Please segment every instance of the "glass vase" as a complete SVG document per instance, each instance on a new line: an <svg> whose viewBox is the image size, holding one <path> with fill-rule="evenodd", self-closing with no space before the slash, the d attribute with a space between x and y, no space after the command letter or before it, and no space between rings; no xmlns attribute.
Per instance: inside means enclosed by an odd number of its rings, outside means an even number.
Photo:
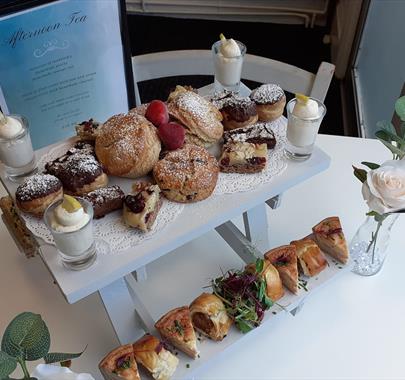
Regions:
<svg viewBox="0 0 405 380"><path fill-rule="evenodd" d="M360 275L366 276L370 276L374 275L380 271L385 260L390 239L390 232L392 227L400 214L385 214L382 221L376 221L373 216L368 216L364 222L359 228L350 244L350 250L351 256L354 262L353 272Z"/></svg>

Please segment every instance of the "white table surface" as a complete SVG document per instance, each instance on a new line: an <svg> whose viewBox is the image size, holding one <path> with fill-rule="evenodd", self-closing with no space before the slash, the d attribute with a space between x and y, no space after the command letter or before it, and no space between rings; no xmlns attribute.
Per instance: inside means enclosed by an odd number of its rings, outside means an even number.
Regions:
<svg viewBox="0 0 405 380"><path fill-rule="evenodd" d="M392 238L387 260L381 273L368 279L348 272L310 298L296 317L285 315L273 323L262 327L260 334L240 345L228 356L200 374L197 378L212 379L373 379L405 378L405 329L404 325L405 305L404 287L402 282L405 259L402 233L405 226L405 219L401 216L392 230ZM1 259L0 263L0 333L16 314L22 311L32 311L42 314L50 329L52 339L51 348L55 351L78 351L88 344L86 354L73 362L73 370L91 372L95 378L101 379L97 365L102 356L118 344L98 295L94 294L72 305L67 304L40 258L28 260L19 253L4 225L0 224ZM360 184L352 174L351 165L364 160L380 162L390 158L389 151L376 141L341 137L319 136L318 145L332 157L331 167L326 171L284 193L282 206L276 210L268 210L272 247L306 235L317 221L331 215L340 215L348 241L363 220L367 209L360 192ZM238 267L239 259L215 232L210 232L148 265L149 280L141 285L143 295L154 300L157 309L160 302L176 305L176 298L181 299L183 289L189 285L170 274L190 270L190 265L198 266L197 273L212 260L216 260L221 268ZM165 279L165 288L154 286L154 278ZM209 280L196 277L196 281Z"/></svg>

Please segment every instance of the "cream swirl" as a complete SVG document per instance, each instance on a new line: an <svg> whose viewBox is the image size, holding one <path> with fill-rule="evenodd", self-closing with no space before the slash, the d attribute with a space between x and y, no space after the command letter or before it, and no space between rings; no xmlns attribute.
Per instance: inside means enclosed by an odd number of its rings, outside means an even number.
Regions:
<svg viewBox="0 0 405 380"><path fill-rule="evenodd" d="M6 139L10 139L15 137L19 134L20 134L23 128L23 127L20 121L14 118L7 116L6 116L2 119L6 121L7 122L0 123L0 137Z"/></svg>
<svg viewBox="0 0 405 380"><path fill-rule="evenodd" d="M82 207L77 210L73 212L69 212L62 207L62 205L55 208L52 224L52 228L60 232L70 232L78 230L88 223L90 218L88 214L84 211Z"/></svg>

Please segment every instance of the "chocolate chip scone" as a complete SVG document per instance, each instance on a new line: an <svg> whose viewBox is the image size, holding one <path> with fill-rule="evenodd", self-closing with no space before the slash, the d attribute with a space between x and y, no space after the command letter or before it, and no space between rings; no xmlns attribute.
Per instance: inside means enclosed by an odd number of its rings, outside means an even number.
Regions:
<svg viewBox="0 0 405 380"><path fill-rule="evenodd" d="M165 157L156 164L153 169L153 174L156 181L165 197L176 202L187 203L195 202L205 199L211 195L217 183L219 168L217 160L205 149L196 145L186 144L183 148L167 153Z"/></svg>

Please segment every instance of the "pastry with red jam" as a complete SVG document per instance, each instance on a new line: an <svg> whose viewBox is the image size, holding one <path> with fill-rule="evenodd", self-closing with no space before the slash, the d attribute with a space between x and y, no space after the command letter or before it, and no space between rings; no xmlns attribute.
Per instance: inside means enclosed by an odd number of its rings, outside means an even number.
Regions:
<svg viewBox="0 0 405 380"><path fill-rule="evenodd" d="M265 169L267 162L267 144L256 144L245 142L229 142L223 146L223 151L219 161L220 171L227 173L239 173L243 174L248 173L255 173L260 172Z"/></svg>
<svg viewBox="0 0 405 380"><path fill-rule="evenodd" d="M91 118L91 119L83 121L75 126L76 132L78 136L79 136L81 140L90 141L95 141L96 138L99 132L101 127L101 123L98 122Z"/></svg>
<svg viewBox="0 0 405 380"><path fill-rule="evenodd" d="M124 199L123 216L125 222L128 226L136 228L144 232L150 231L156 219L162 203L161 198L161 192L158 185L149 185L144 187L137 193L127 195Z"/></svg>

